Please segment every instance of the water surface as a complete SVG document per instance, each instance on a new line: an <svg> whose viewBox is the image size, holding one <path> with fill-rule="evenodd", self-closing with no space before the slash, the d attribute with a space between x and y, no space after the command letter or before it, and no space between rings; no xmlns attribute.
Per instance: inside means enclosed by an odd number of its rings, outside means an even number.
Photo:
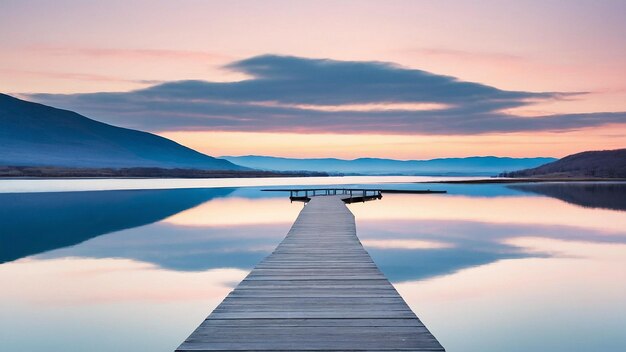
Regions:
<svg viewBox="0 0 626 352"><path fill-rule="evenodd" d="M229 187L198 188L195 182L177 184L176 189L124 189L138 187L134 179L128 184L98 180L99 188L118 190L69 192L84 189L84 185L62 184L66 192L54 192L60 185L20 184L24 193L18 193L15 184L1 186L7 193L0 193L0 337L3 349L18 351L170 351L177 347L243 277L281 241L303 205L289 202L283 193L260 192L268 183L257 179L257 187L241 187L239 180L228 181ZM387 184L392 178L344 179L361 185L380 181L379 187L447 189L450 194L422 195L385 195L383 200L349 205L357 219L358 234L369 253L414 310L448 351L555 351L626 350L626 228L626 183L614 183L489 185Z"/></svg>

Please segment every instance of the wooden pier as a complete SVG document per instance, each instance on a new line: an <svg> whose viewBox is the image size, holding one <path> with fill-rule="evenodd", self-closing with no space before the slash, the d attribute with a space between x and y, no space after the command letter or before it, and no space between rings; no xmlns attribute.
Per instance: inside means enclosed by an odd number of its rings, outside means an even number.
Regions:
<svg viewBox="0 0 626 352"><path fill-rule="evenodd" d="M333 195L338 196L346 203L363 202L373 200L382 199L382 194L381 190L361 189L331 188L324 188L322 189L301 189L289 190L291 201L296 201L309 202L312 197L321 196L328 196Z"/></svg>
<svg viewBox="0 0 626 352"><path fill-rule="evenodd" d="M176 350L182 351L445 351L441 345L416 316L372 260L361 244L356 234L354 217L342 200L345 195L319 196L315 195L304 207L286 237L271 254L259 263L248 275Z"/></svg>
<svg viewBox="0 0 626 352"><path fill-rule="evenodd" d="M264 189L261 191L274 192L289 192L289 197L291 201L296 201L309 202L312 197L321 196L338 195L346 203L364 202L366 201L383 199L382 198L383 193L406 194L437 194L448 193L444 190L437 190L385 189L348 188L304 188L296 189L292 188L288 189L273 188L271 189Z"/></svg>

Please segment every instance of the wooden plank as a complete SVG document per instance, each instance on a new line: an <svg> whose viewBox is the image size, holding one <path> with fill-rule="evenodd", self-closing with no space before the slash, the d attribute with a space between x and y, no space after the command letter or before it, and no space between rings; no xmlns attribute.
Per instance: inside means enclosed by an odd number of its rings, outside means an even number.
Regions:
<svg viewBox="0 0 626 352"><path fill-rule="evenodd" d="M317 196L305 205L285 238L272 254L262 260L181 345L176 351L423 351L444 351L442 346L415 315L395 289L380 271L361 244L356 234L354 217L339 196Z"/></svg>

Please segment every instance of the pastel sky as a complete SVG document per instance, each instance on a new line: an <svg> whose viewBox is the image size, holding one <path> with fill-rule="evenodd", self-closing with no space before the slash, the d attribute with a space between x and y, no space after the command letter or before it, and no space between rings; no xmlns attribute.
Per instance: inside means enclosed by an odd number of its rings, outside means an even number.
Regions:
<svg viewBox="0 0 626 352"><path fill-rule="evenodd" d="M562 156L584 150L626 148L626 2L621 0L523 1L204 1L0 1L0 92L72 110L103 122L154 132L211 155L270 155L296 157L382 157L409 159L479 155L518 156Z"/></svg>

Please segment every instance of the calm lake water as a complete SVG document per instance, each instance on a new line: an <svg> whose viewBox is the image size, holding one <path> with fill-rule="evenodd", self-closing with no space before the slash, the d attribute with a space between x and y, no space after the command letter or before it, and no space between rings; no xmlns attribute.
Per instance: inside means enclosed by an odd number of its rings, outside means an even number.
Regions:
<svg viewBox="0 0 626 352"><path fill-rule="evenodd" d="M303 205L278 192L261 192L266 185L311 184L351 184L404 189L445 189L450 193L431 195L385 195L382 200L349 205L356 218L359 237L373 258L407 302L448 351L626 351L626 183L475 185L416 184L410 182L427 178L358 177L267 180L104 180L0 181L0 351L173 351L248 272L282 240Z"/></svg>

